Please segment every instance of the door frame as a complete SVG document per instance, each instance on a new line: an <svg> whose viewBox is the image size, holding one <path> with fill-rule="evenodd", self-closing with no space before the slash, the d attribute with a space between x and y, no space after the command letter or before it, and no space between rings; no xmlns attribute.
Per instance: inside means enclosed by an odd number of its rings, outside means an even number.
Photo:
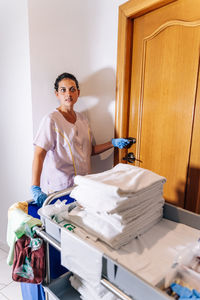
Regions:
<svg viewBox="0 0 200 300"><path fill-rule="evenodd" d="M115 137L127 137L128 133L129 106L130 94L131 71L132 59L133 30L133 23L135 18L173 2L175 2L178 0L129 0L129 1L120 6L119 5L118 22L118 37L117 60L116 85L116 92L115 115ZM123 149L115 152L114 159L114 165L122 161L122 157L126 154L127 150Z"/></svg>

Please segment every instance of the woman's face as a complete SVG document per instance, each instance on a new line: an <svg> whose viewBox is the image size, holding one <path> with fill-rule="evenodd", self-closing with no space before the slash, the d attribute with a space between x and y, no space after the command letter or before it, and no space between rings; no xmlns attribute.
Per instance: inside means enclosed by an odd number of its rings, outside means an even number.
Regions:
<svg viewBox="0 0 200 300"><path fill-rule="evenodd" d="M74 81L70 79L64 79L60 81L58 85L58 91L55 92L56 95L60 102L60 105L63 110L66 110L73 109L74 104L77 102L80 92L81 91L77 89L75 81Z"/></svg>

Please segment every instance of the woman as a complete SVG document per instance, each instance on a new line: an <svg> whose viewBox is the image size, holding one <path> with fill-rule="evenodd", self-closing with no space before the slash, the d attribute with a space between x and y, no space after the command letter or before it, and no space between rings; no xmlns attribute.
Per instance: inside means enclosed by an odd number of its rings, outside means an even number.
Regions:
<svg viewBox="0 0 200 300"><path fill-rule="evenodd" d="M61 105L51 113L44 117L34 140L35 147L32 171L32 183L31 190L33 199L38 206L41 206L49 193L62 190L73 185L74 176L79 175L85 175L90 173L90 156L93 155L99 154L113 147L124 148L131 142L127 139L113 139L106 143L98 145L92 145L91 140L92 140L90 127L88 121L84 115L74 111L74 105L77 101L80 94L80 91L78 82L74 75L67 73L63 73L57 77L54 85L55 89L55 93Z"/></svg>

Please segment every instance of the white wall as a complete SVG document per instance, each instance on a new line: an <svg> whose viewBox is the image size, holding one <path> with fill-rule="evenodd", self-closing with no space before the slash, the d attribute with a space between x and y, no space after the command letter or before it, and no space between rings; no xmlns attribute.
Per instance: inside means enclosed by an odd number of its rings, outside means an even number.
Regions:
<svg viewBox="0 0 200 300"><path fill-rule="evenodd" d="M29 188L30 184L31 174L32 144L32 124L31 105L30 82L29 47L28 32L27 0L0 0L0 89L1 93L0 106L0 120L1 136L0 159L0 206L0 240L5 242L6 238L7 218L7 212L12 203L26 200L30 198Z"/></svg>
<svg viewBox="0 0 200 300"><path fill-rule="evenodd" d="M102 143L113 137L114 133L115 78L116 69L117 51L118 6L126 1L120 0L0 0L0 61L1 121L0 174L1 189L0 236L0 242L6 240L7 214L9 206L18 201L23 201L30 198L31 171L32 157L32 139L44 114L57 107L58 103L54 95L53 85L56 77L63 72L70 72L75 74L80 82L81 96L77 105L76 109L87 113L97 143ZM113 151L109 149L107 153L93 159L93 173L110 168L113 163ZM31 65L30 71L29 58Z"/></svg>
<svg viewBox="0 0 200 300"><path fill-rule="evenodd" d="M59 105L55 97L53 87L56 76L64 72L69 72L75 74L80 83L81 95L75 109L79 111L86 111L95 137L96 143L102 143L114 137L115 82L117 53L118 8L118 5L126 1L105 0L29 0L30 43L32 96L33 106L33 128L35 133L44 114L45 114ZM92 158L92 166L93 172L102 171L113 166L113 150L110 150L105 153L97 157Z"/></svg>

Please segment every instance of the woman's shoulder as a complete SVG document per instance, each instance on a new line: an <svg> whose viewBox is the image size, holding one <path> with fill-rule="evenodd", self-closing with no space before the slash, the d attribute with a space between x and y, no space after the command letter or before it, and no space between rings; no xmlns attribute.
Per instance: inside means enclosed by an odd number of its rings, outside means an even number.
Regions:
<svg viewBox="0 0 200 300"><path fill-rule="evenodd" d="M87 113L81 112L76 112L77 118L78 119L82 121L84 121L88 122L88 118L86 114Z"/></svg>
<svg viewBox="0 0 200 300"><path fill-rule="evenodd" d="M43 118L43 119L55 121L61 118L62 117L58 110L56 109L52 111L47 113Z"/></svg>
<svg viewBox="0 0 200 300"><path fill-rule="evenodd" d="M58 118L56 110L53 110L53 111L46 113L41 120L40 125L40 127L49 126L50 126L54 123L55 123Z"/></svg>

